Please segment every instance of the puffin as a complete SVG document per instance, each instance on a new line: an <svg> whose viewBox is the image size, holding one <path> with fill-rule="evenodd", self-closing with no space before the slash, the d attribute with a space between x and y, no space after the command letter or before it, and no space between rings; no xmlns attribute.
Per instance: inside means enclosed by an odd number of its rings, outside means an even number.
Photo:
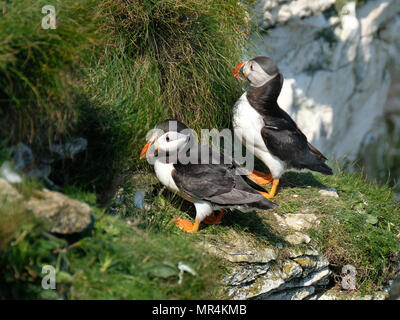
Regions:
<svg viewBox="0 0 400 320"><path fill-rule="evenodd" d="M332 169L325 163L327 159L321 152L308 142L307 138L288 114L279 107L277 100L282 88L284 77L272 59L264 56L259 56L250 60L242 62L234 68L233 75L240 80L247 80L250 84L249 88L234 105L232 123L235 135L247 148L251 152L269 168L270 174L266 174L255 170L249 174L253 181L261 185L272 184L270 191L267 195L268 199L274 197L278 187L280 178L286 170L309 170L332 176Z"/></svg>
<svg viewBox="0 0 400 320"><path fill-rule="evenodd" d="M174 119L168 119L158 124L150 134L150 138L143 148L140 154L140 159L146 158L154 167L155 173L159 181L171 191L179 195L194 204L196 214L194 223L186 219L174 218L173 220L180 229L190 233L197 232L201 222L211 225L220 222L227 208L236 209L244 212L259 209L267 210L278 206L267 198L265 190L260 187L244 175L238 174L241 168L235 161L224 161L224 156L219 151L207 145L198 144L191 131L184 123ZM192 161L181 160L190 154ZM205 153L210 161L202 161ZM219 211L216 216L213 211Z"/></svg>

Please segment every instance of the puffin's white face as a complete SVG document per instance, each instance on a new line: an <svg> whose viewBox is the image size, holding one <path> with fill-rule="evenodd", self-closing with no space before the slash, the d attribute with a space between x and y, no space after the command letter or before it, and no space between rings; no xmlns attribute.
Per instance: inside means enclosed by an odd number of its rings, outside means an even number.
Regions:
<svg viewBox="0 0 400 320"><path fill-rule="evenodd" d="M256 87L260 87L264 85L271 80L275 78L278 74L279 73L276 73L271 75L264 71L264 70L257 62L253 60L248 60L242 68L243 75L244 75L246 79L250 82L252 86Z"/></svg>
<svg viewBox="0 0 400 320"><path fill-rule="evenodd" d="M190 136L178 132L172 131L165 133L156 139L154 146L157 151L172 153L178 152L184 148L187 144L189 141Z"/></svg>

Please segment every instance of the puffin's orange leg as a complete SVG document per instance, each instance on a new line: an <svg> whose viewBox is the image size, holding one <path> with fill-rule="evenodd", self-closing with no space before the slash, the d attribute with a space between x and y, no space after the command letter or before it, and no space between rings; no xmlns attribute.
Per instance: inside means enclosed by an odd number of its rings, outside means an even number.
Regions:
<svg viewBox="0 0 400 320"><path fill-rule="evenodd" d="M257 191L265 197L269 199L274 197L276 193L278 185L279 185L279 179L273 179L272 183L272 187L269 193L264 192L260 191Z"/></svg>
<svg viewBox="0 0 400 320"><path fill-rule="evenodd" d="M249 174L250 178L255 182L258 184L263 185L271 183L273 180L272 176L271 174L267 175L261 172L254 170L253 172Z"/></svg>
<svg viewBox="0 0 400 320"><path fill-rule="evenodd" d="M195 223L193 223L185 219L179 218L173 218L172 220L174 221L179 228L187 232L192 233L197 232L199 228L200 222L199 220L195 220Z"/></svg>
<svg viewBox="0 0 400 320"><path fill-rule="evenodd" d="M212 225L217 223L221 221L222 218L225 213L225 209L221 209L218 215L219 216L215 216L215 214L213 213L205 218L203 221L205 223L209 225Z"/></svg>

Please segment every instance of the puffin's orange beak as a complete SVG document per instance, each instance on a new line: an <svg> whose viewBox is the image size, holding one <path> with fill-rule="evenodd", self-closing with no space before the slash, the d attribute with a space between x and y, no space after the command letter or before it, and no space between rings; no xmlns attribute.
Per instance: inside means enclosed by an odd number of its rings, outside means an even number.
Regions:
<svg viewBox="0 0 400 320"><path fill-rule="evenodd" d="M235 67L233 71L233 75L236 76L234 77L240 80L247 80L245 79L244 78L240 76L240 71L243 66L247 63L247 61L243 61L245 62L242 62Z"/></svg>
<svg viewBox="0 0 400 320"><path fill-rule="evenodd" d="M149 140L143 148L140 154L140 159L141 159L145 158L148 150L153 143L156 139L157 138L151 138L153 139Z"/></svg>

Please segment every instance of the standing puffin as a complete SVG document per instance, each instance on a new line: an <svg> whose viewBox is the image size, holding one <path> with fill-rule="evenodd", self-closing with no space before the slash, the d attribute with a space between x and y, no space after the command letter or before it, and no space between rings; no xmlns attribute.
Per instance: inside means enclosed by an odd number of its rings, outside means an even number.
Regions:
<svg viewBox="0 0 400 320"><path fill-rule="evenodd" d="M220 152L205 145L199 145L194 139L190 129L182 123L176 120L167 120L157 125L147 143L141 151L140 158L154 159L154 167L156 175L160 182L173 192L177 193L185 199L193 203L196 210L195 223L179 218L173 218L178 227L188 232L197 232L199 225L203 220L206 224L215 224L220 221L224 213L224 208L234 208L243 211L248 211L256 208L261 209L270 209L277 206L264 196L265 192L259 191L251 186L252 182L236 172L239 166L235 163L229 164L223 164L223 156ZM196 162L183 164L179 157L184 153L188 155L193 148ZM206 165L200 161L202 153L214 159L219 158L218 164L213 164L217 161L208 161ZM212 212L216 210L221 210L216 217ZM154 149L150 152L149 148L153 145Z"/></svg>
<svg viewBox="0 0 400 320"><path fill-rule="evenodd" d="M255 182L262 185L272 183L272 188L266 197L271 198L275 196L280 178L287 169L307 169L329 175L333 174L332 169L324 163L327 159L324 155L308 142L306 137L287 113L279 107L277 100L283 84L283 76L276 65L270 58L260 56L241 63L234 68L233 74L237 79L250 81L250 87L235 104L233 110L233 126L235 134L249 150L271 170L269 175L254 170L250 176Z"/></svg>

